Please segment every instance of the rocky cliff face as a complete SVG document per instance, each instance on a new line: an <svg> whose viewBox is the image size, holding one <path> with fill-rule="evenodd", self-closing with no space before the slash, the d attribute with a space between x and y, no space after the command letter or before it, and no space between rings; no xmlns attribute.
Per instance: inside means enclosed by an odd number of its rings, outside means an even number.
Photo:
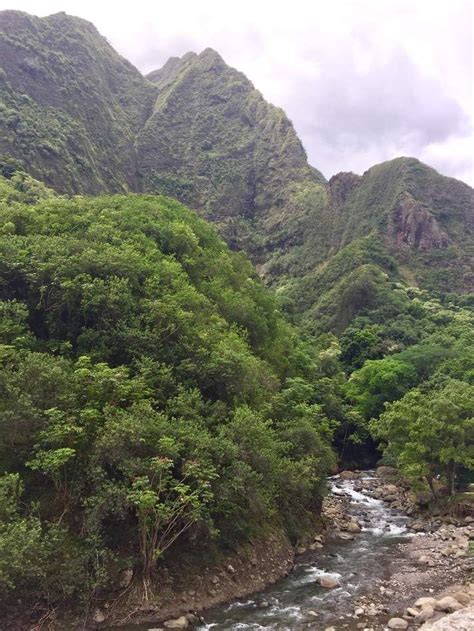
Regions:
<svg viewBox="0 0 474 631"><path fill-rule="evenodd" d="M429 250L437 248L446 248L451 241L436 219L430 213L429 209L421 203L416 201L409 193L403 193L397 203L389 220L388 234L396 248L408 248L416 250Z"/></svg>

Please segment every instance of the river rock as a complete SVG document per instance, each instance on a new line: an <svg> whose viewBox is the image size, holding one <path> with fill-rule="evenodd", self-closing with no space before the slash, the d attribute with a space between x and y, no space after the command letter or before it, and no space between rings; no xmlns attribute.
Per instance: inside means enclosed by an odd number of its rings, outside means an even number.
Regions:
<svg viewBox="0 0 474 631"><path fill-rule="evenodd" d="M309 547L310 550L313 551L323 548L323 544L319 542L315 541L317 542L312 543Z"/></svg>
<svg viewBox="0 0 474 631"><path fill-rule="evenodd" d="M200 620L200 618L196 615L192 613L188 613L185 617L187 618L188 622L192 625L197 624Z"/></svg>
<svg viewBox="0 0 474 631"><path fill-rule="evenodd" d="M339 532L337 535L339 539L344 540L350 541L354 540L354 535L347 532Z"/></svg>
<svg viewBox="0 0 474 631"><path fill-rule="evenodd" d="M388 466L379 466L376 470L376 475L379 477L389 477L396 476L398 475L398 471L396 468Z"/></svg>
<svg viewBox="0 0 474 631"><path fill-rule="evenodd" d="M328 576L322 576L318 578L318 582L320 586L327 589L331 589L335 588L339 586L339 582L338 579Z"/></svg>
<svg viewBox="0 0 474 631"><path fill-rule="evenodd" d="M464 606L455 599L455 598L448 596L445 597L436 601L435 608L436 610L445 612L450 613L454 612L462 608Z"/></svg>
<svg viewBox="0 0 474 631"><path fill-rule="evenodd" d="M472 631L474 628L474 605L470 605L470 606L451 614L447 615L440 619L434 622L425 622L421 628L420 626L420 631Z"/></svg>
<svg viewBox="0 0 474 631"><path fill-rule="evenodd" d="M455 598L459 603L463 605L467 605L471 602L472 598L468 593L464 592L457 592L453 594L453 598Z"/></svg>
<svg viewBox="0 0 474 631"><path fill-rule="evenodd" d="M432 618L434 614L434 608L430 605L425 605L421 611L416 615L415 620L417 623L421 623L426 621Z"/></svg>
<svg viewBox="0 0 474 631"><path fill-rule="evenodd" d="M416 609L412 607L408 607L406 611L408 616L415 617L418 615L419 611Z"/></svg>
<svg viewBox="0 0 474 631"><path fill-rule="evenodd" d="M353 480L358 478L359 474L353 471L345 470L340 473L340 478L343 480Z"/></svg>
<svg viewBox="0 0 474 631"><path fill-rule="evenodd" d="M402 618L392 618L388 621L388 625L389 629L402 630L406 629L408 626L408 622Z"/></svg>
<svg viewBox="0 0 474 631"><path fill-rule="evenodd" d="M421 597L415 602L414 606L419 608L423 608L427 606L430 606L434 608L436 604L436 599L432 597Z"/></svg>
<svg viewBox="0 0 474 631"><path fill-rule="evenodd" d="M189 626L189 622L187 618L185 616L181 616L181 617L174 619L169 620L164 622L164 627L170 629L184 629L188 627Z"/></svg>
<svg viewBox="0 0 474 631"><path fill-rule="evenodd" d="M346 524L346 528L349 533L360 533L361 531L361 526L355 521L351 521Z"/></svg>

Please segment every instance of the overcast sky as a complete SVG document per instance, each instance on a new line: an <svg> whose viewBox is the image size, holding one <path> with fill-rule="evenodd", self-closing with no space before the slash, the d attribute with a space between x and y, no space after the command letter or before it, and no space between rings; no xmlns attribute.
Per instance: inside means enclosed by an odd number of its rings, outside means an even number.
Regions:
<svg viewBox="0 0 474 631"><path fill-rule="evenodd" d="M343 169L360 173L375 163L401 155L415 156L444 173L474 184L473 0L292 0L285 2L262 0L135 0L131 2L108 2L97 0L0 0L0 9L13 8L40 15L47 15L61 10L90 20L117 50L145 73L161 66L170 55L181 55L190 50L198 52L209 46L215 48L229 64L244 72L269 101L285 109L302 140L311 163L328 177Z"/></svg>

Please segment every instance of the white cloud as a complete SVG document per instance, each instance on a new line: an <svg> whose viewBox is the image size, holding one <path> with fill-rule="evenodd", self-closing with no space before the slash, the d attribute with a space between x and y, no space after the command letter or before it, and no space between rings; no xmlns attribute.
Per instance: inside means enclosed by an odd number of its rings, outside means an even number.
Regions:
<svg viewBox="0 0 474 631"><path fill-rule="evenodd" d="M42 15L62 10L92 21L116 49L144 72L160 67L170 55L182 55L189 50L199 51L209 46L218 50L229 64L245 72L267 99L286 110L302 139L312 163L328 176L340 170L363 171L374 163L400 155L414 155L443 172L474 184L472 169L473 84L473 3L468 0L382 0L295 0L288 2L245 0L232 3L214 0L163 2L110 3L87 0L15 0L15 8ZM0 9L12 7L0 0Z"/></svg>

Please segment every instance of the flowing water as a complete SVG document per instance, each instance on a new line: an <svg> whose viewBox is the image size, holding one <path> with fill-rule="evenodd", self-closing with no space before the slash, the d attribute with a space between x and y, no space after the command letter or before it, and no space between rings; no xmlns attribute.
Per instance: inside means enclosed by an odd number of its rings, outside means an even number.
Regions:
<svg viewBox="0 0 474 631"><path fill-rule="evenodd" d="M318 551L306 553L299 558L291 575L255 596L218 607L205 613L206 623L198 627L200 631L249 630L275 630L324 629L332 625L340 626L342 617L353 612L353 599L373 592L375 580L388 578L388 563L395 551L395 546L406 533L405 524L408 518L386 507L383 502L355 490L353 481L343 480L336 476L330 479L334 495L347 495L351 499L348 513L356 517L363 527L361 533L356 535L352 541L336 540L328 543ZM316 579L322 576L336 577L341 587L329 590L320 587ZM357 620L344 618L348 629L355 628ZM258 606L264 601L270 605L265 608ZM364 477L371 477L368 472Z"/></svg>

